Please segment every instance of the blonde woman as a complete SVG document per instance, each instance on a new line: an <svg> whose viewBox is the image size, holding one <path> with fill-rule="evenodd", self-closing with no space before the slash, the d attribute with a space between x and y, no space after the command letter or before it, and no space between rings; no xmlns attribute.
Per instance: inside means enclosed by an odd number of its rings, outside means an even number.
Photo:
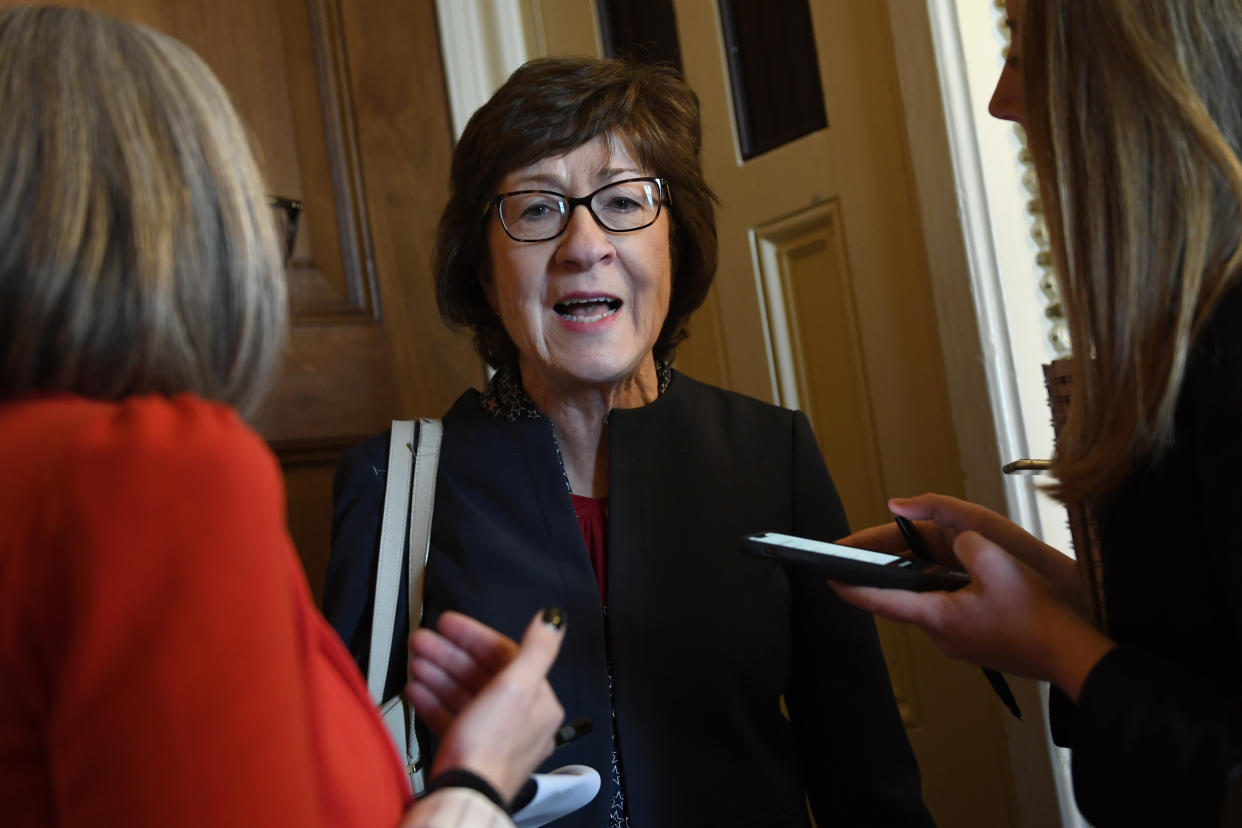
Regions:
<svg viewBox="0 0 1242 828"><path fill-rule="evenodd" d="M164 35L104 16L59 7L0 9L0 586L0 806L6 826L190 826L512 826L501 807L551 749L562 712L544 677L562 639L563 615L532 621L522 647L459 615L442 618L441 635L422 630L415 663L440 666L441 679L410 689L444 724L447 746L432 772L436 792L414 805L400 764L349 655L314 608L284 524L282 484L275 458L234 412L255 402L283 344L286 299L272 216L241 126L221 86L191 50Z"/></svg>
<svg viewBox="0 0 1242 828"><path fill-rule="evenodd" d="M1237 286L1242 259L1242 4L1236 0L1025 0L1009 0L1015 45L992 102L993 115L1023 122L1028 131L1075 343L1073 404L1057 445L1055 495L1094 506L1102 543L1104 630L1087 620L1090 600L1074 562L983 507L935 494L890 501L892 511L915 520L944 561L954 556L970 570L974 584L955 593L911 593L839 586L840 594L863 608L924 627L949 655L1050 682L1072 703L1054 712L1054 730L1073 747L1074 789L1081 811L1096 828L1143 825L1220 826L1228 787L1242 762L1242 541L1235 526L1242 496L1242 295ZM847 539L858 546L899 551L905 547L895 526L867 529Z"/></svg>

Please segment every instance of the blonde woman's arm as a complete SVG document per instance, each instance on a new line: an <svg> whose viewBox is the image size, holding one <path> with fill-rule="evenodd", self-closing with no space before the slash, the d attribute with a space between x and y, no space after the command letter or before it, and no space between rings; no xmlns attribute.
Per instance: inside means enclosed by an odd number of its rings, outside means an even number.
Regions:
<svg viewBox="0 0 1242 828"><path fill-rule="evenodd" d="M1086 594L1075 561L1027 532L1009 519L985 507L946 495L927 493L911 498L891 498L888 503L890 510L915 522L931 554L942 564L961 564L954 551L954 543L958 535L968 531L977 532L1002 548L1037 573L1068 603L1086 618L1090 617L1089 599ZM895 523L891 522L860 530L841 540L843 544L897 554L907 554L906 543Z"/></svg>

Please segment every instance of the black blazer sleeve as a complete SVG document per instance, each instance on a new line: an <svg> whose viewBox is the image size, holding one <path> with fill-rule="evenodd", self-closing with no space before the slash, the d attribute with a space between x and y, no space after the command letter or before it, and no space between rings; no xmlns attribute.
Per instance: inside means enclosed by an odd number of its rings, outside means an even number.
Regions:
<svg viewBox="0 0 1242 828"><path fill-rule="evenodd" d="M333 514L330 555L323 592L323 611L365 676L370 650L371 618L374 602L379 540L386 481L388 437L386 433L365 443L347 450L339 458L333 481ZM405 683L406 651L405 643L408 636L408 596L403 588L399 593L384 699L390 698L401 691ZM408 558L408 539L401 566L404 573Z"/></svg>
<svg viewBox="0 0 1242 828"><path fill-rule="evenodd" d="M1138 536L1161 531L1161 541L1105 551L1107 574L1143 602L1127 601L1129 613L1150 612L1172 630L1160 643L1127 635L1088 675L1073 713L1074 745L1072 768L1076 799L1085 816L1099 828L1136 825L1218 826L1227 785L1242 764L1242 543L1237 517L1242 501L1242 292L1237 289L1224 301L1207 335L1200 341L1180 399L1174 445L1159 481L1162 503L1143 514L1128 501L1115 505Z"/></svg>
<svg viewBox="0 0 1242 828"><path fill-rule="evenodd" d="M909 827L935 825L922 800L919 770L902 725L872 617L840 600L822 577L789 570L792 597L793 673L786 699L806 768L807 793L818 825L830 826ZM794 418L794 529L797 534L819 539L836 539L849 533L845 514L806 416L799 411Z"/></svg>

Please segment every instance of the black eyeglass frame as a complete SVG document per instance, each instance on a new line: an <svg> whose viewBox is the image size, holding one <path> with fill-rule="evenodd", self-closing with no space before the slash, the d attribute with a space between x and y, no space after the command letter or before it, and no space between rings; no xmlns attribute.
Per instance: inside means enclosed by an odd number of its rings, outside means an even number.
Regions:
<svg viewBox="0 0 1242 828"><path fill-rule="evenodd" d="M563 234L568 226L574 210L580 205L585 206L595 222L607 232L618 233L634 232L651 226L658 220L666 201L671 203L671 193L665 180L660 177L642 176L610 182L583 197L572 197L556 191L537 189L530 189L506 192L494 196L486 203L484 213L495 207L497 216L505 233L514 241L525 243L534 243L553 240ZM597 215L591 205L593 198L601 192L615 186L635 182L654 182L657 187L658 202L656 212L651 221L636 227L620 229L611 228ZM564 212L564 222L559 231L551 236L535 239L520 238L514 235L506 225L500 205L504 198L529 194L543 194L556 197L563 200L567 206Z"/></svg>
<svg viewBox="0 0 1242 828"><path fill-rule="evenodd" d="M287 221L285 228L284 251L286 265L292 257L296 243L299 218L304 208L304 204L301 200L272 195L268 195L268 205L285 211Z"/></svg>

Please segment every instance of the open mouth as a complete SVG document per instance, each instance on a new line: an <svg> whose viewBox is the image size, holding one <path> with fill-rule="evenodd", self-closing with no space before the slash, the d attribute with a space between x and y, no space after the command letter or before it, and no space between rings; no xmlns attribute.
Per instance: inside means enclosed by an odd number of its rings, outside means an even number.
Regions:
<svg viewBox="0 0 1242 828"><path fill-rule="evenodd" d="M554 309L557 314L566 320L580 323L590 323L598 321L617 312L622 304L621 300L609 297L593 297L576 298L565 302L559 302L554 305Z"/></svg>

